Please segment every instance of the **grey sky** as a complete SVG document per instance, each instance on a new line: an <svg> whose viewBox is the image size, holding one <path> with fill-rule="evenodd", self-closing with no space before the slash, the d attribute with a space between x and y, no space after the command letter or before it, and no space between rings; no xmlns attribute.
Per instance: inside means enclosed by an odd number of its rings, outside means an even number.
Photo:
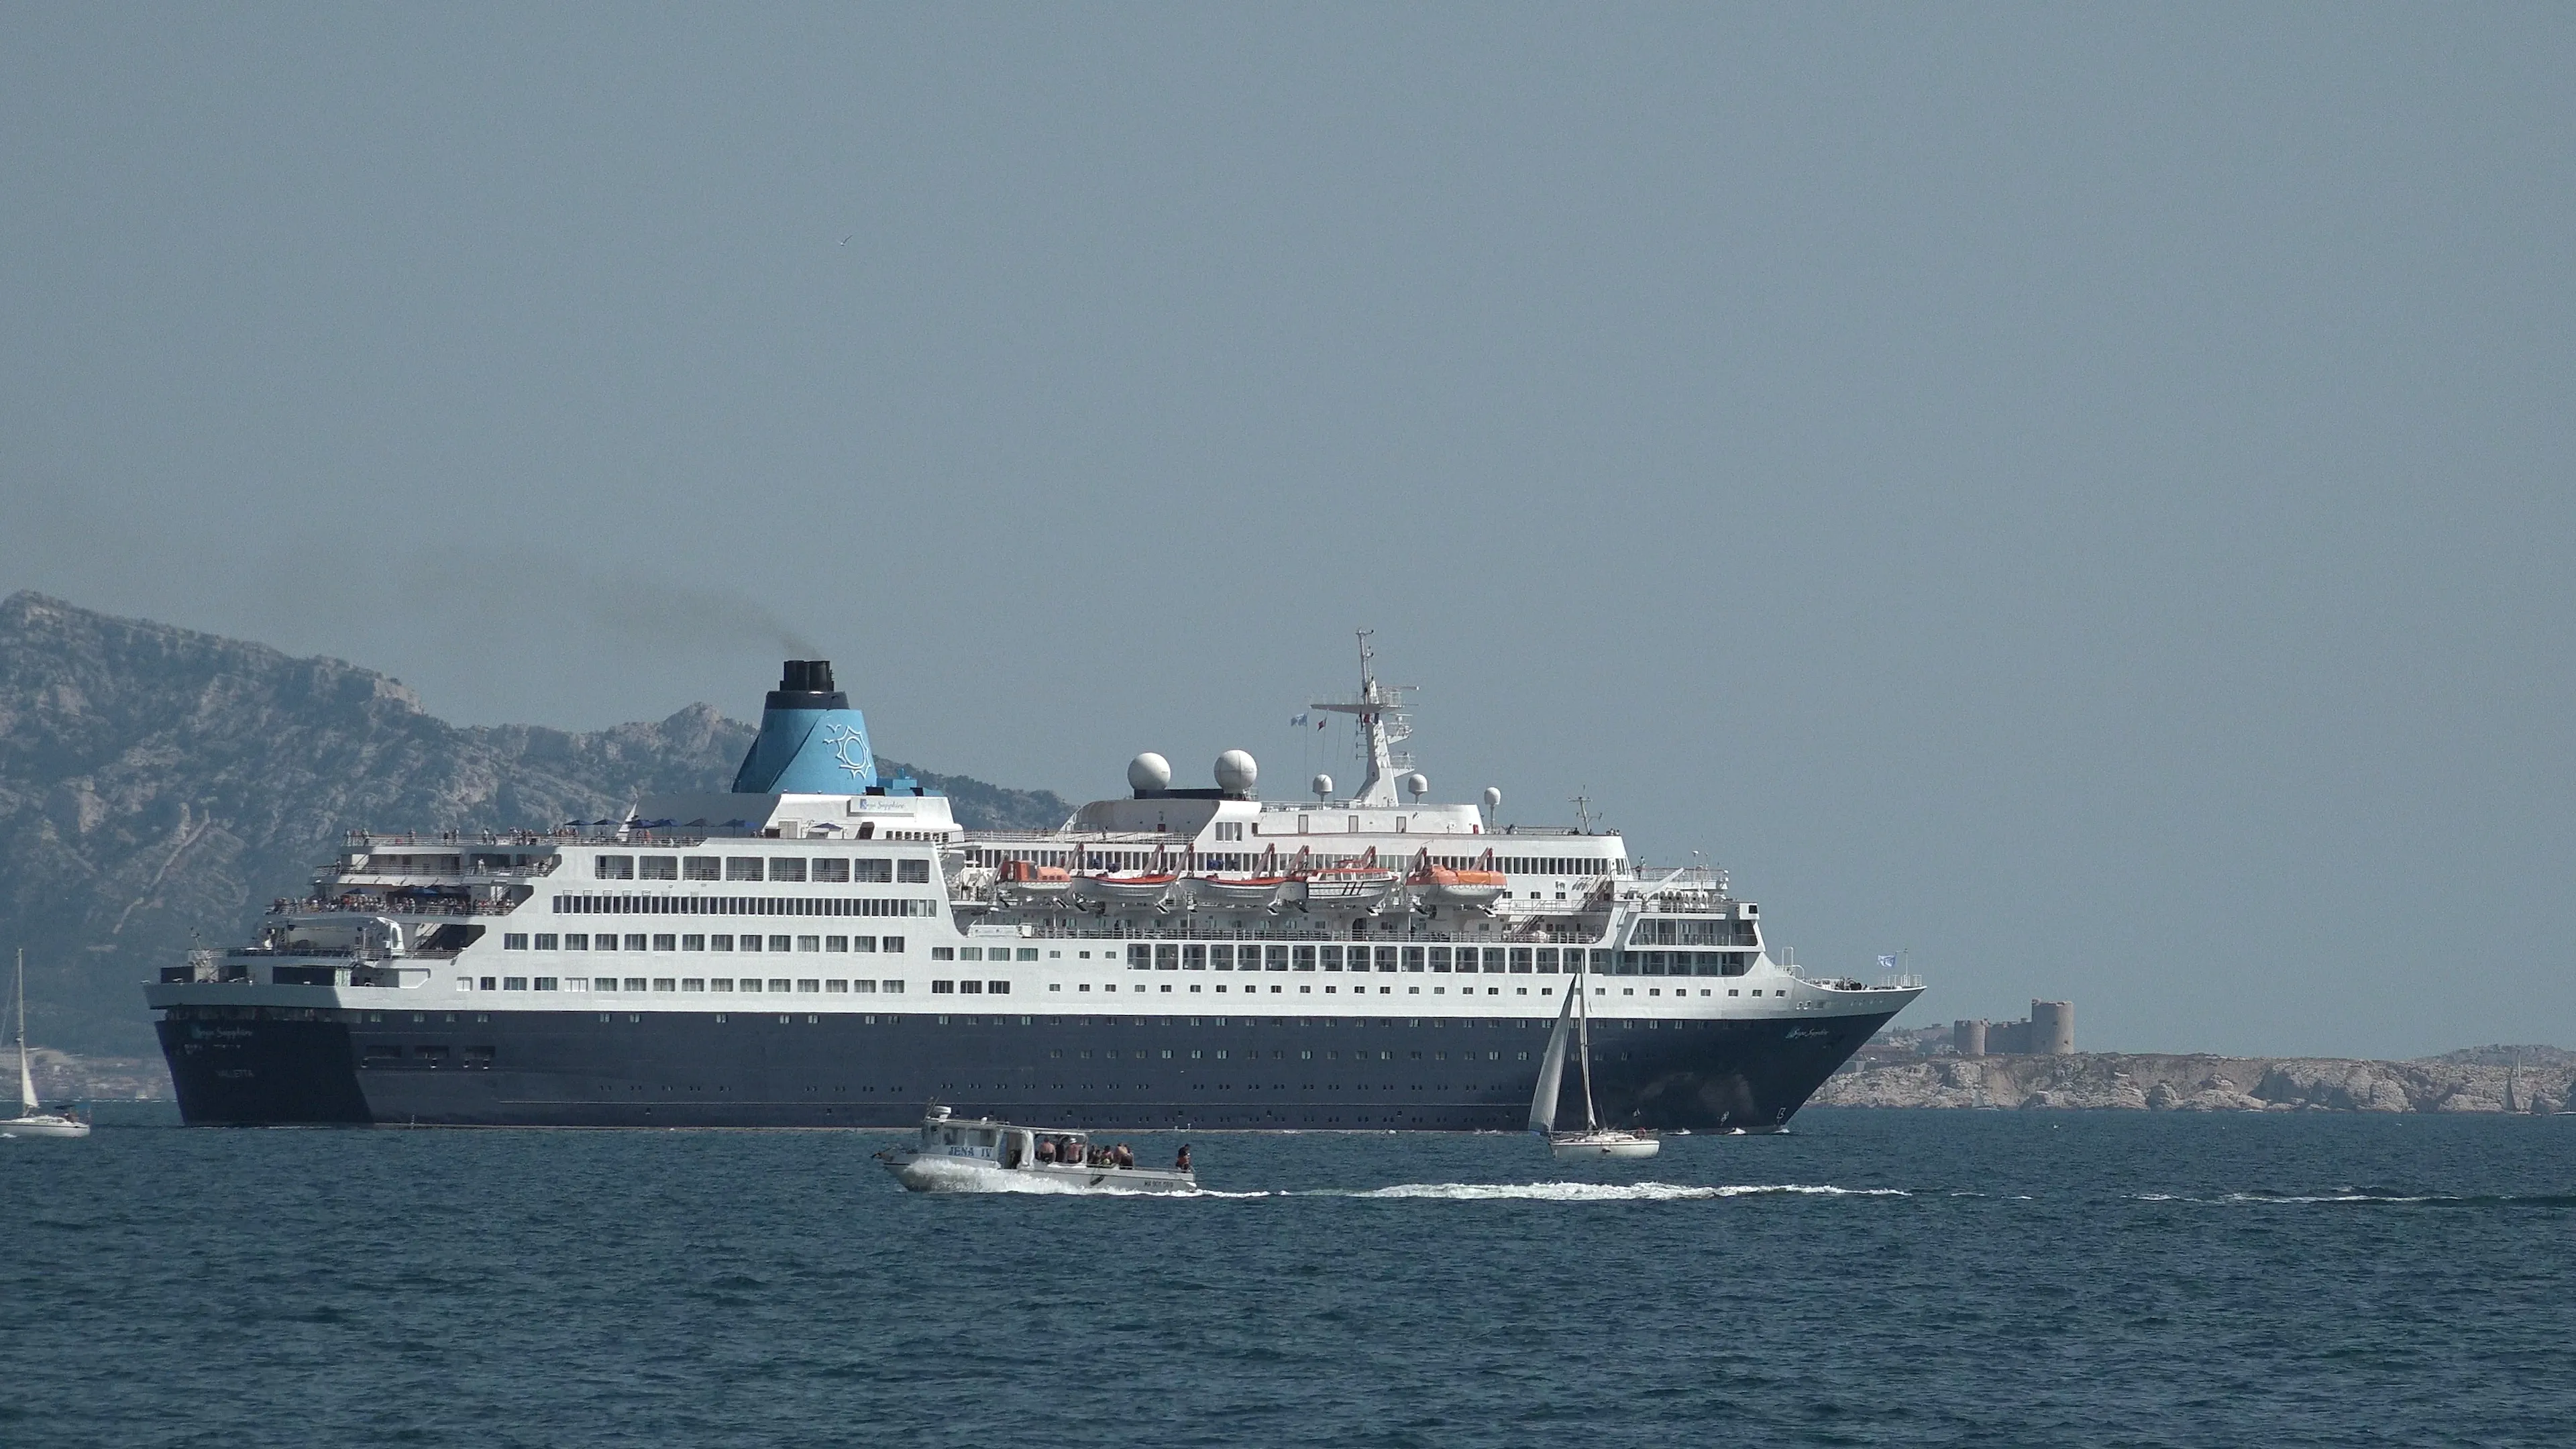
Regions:
<svg viewBox="0 0 2576 1449"><path fill-rule="evenodd" d="M1348 760L1284 723L1315 692L1349 687L1352 626L1375 625L1389 676L1424 686L1417 749L1442 795L1502 785L1508 819L1562 823L1581 788L1652 858L1721 860L1806 965L1857 968L1901 948L1936 987L1911 1019L2017 1014L2034 993L2075 998L2082 1041L2099 1047L2413 1053L2490 1040L2576 1040L2570 927L2576 285L2576 25L2554 7L1812 7L263 8L15 6L0 21L0 584L387 668L450 719L596 725L706 700L747 715L796 636L834 658L887 754L1014 784L1107 794L1134 750L1162 749L1192 782L1222 747L1252 748L1274 796Z"/></svg>

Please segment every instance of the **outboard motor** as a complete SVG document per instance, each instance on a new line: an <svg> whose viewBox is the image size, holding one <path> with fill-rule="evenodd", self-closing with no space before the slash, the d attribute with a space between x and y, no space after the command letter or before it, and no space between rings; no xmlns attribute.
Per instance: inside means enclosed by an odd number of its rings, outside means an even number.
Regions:
<svg viewBox="0 0 2576 1449"><path fill-rule="evenodd" d="M850 708L845 694L835 688L829 660L785 660L780 687L768 694L760 730L731 787L735 793L791 792L853 795L879 785L861 711Z"/></svg>

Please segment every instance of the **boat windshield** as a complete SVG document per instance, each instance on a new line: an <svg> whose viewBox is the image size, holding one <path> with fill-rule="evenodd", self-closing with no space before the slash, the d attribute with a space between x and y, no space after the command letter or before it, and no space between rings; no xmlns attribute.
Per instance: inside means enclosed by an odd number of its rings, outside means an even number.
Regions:
<svg viewBox="0 0 2576 1449"><path fill-rule="evenodd" d="M934 1149L951 1156L993 1157L1001 1135L997 1129L950 1125L924 1126L922 1134L925 1149Z"/></svg>

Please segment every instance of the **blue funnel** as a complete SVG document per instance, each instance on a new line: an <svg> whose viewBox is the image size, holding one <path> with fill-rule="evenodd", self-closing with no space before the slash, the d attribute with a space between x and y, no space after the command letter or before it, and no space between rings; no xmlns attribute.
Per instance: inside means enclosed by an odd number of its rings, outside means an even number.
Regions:
<svg viewBox="0 0 2576 1449"><path fill-rule="evenodd" d="M768 693L761 727L731 786L734 793L857 793L879 785L861 711L849 708L846 695L834 688L829 660L787 660L780 688Z"/></svg>

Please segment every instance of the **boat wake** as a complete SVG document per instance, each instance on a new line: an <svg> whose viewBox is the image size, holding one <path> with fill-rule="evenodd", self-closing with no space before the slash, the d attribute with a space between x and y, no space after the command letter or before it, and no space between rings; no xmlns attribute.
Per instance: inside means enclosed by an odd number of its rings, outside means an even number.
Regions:
<svg viewBox="0 0 2576 1449"><path fill-rule="evenodd" d="M2391 1188L2353 1187L2319 1193L2297 1194L2263 1191L2233 1192L2215 1196L2151 1193L2134 1195L2141 1202L2228 1206L2293 1206L2326 1205L2477 1207L2576 1207L2576 1195L2562 1194L2524 1195L2413 1193Z"/></svg>
<svg viewBox="0 0 2576 1449"><path fill-rule="evenodd" d="M1614 1184L1579 1182L1532 1182L1516 1184L1442 1183L1400 1185L1365 1191L1305 1194L1381 1200L1419 1199L1465 1201L1643 1202L1686 1201L1771 1196L1868 1197L1907 1197L1913 1194L1903 1189L1853 1189L1830 1185L1784 1184L1732 1185L1696 1185L1653 1182Z"/></svg>

